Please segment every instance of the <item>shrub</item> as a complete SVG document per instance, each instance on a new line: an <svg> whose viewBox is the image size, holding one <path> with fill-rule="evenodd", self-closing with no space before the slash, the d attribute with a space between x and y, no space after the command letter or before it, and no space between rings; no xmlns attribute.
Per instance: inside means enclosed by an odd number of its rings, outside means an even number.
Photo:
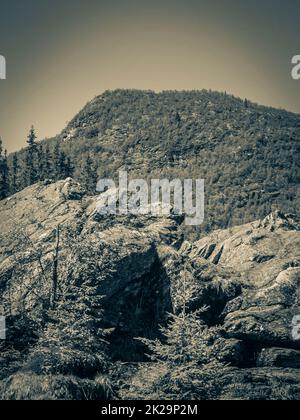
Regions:
<svg viewBox="0 0 300 420"><path fill-rule="evenodd" d="M223 386L223 375L228 368L218 362L214 361L205 365L199 366L194 363L185 363L175 366L170 365L162 362L144 366L141 367L138 372L132 379L128 390L120 392L120 397L124 399L166 400L213 400L217 399Z"/></svg>
<svg viewBox="0 0 300 420"><path fill-rule="evenodd" d="M108 379L99 377L94 380L81 379L71 376L50 376L41 376L30 373L18 373L1 382L0 385L0 399L3 400L97 400L99 401L112 399L112 391Z"/></svg>

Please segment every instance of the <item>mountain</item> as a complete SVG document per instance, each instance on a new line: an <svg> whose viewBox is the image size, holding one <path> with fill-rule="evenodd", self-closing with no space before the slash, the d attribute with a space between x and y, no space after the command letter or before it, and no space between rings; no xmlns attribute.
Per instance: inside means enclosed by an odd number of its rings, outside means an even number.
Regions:
<svg viewBox="0 0 300 420"><path fill-rule="evenodd" d="M35 130L31 130L31 147L8 157L9 168L19 191L0 201L0 314L6 318L6 340L0 339L0 399L88 399L93 400L130 399L170 400L235 399L300 400L300 370L299 311L300 287L299 158L300 116L285 111L264 107L224 94L212 92L162 92L120 90L105 93L87 104L59 135L35 145ZM128 171L130 178L194 178L204 178L206 183L205 223L199 227L185 227L182 216L172 214L168 217L104 215L96 211L97 197L90 192L97 177L117 179L119 168ZM7 182L6 155L1 155L4 178ZM34 181L26 188L22 182L24 174ZM3 320L0 316L0 333L4 331Z"/></svg>
<svg viewBox="0 0 300 420"><path fill-rule="evenodd" d="M127 169L131 178L204 178L206 183L206 212L205 223L198 229L194 229L188 233L191 239L198 239L201 234L217 229L243 224L266 216L275 208L287 213L296 212L299 208L299 164L300 116L286 111L256 105L247 100L242 100L226 94L207 91L175 92L171 91L156 93L149 91L127 90L107 91L95 98L84 107L57 137L41 142L44 146L48 145L53 148L58 143L75 165L75 179L82 182L88 155L92 157L95 168L99 177L108 177L116 179L120 168ZM18 155L24 160L24 150Z"/></svg>
<svg viewBox="0 0 300 420"><path fill-rule="evenodd" d="M215 399L300 399L300 345L296 319L299 314L300 284L300 218L294 215L275 212L263 219L233 228L215 231L197 241L185 241L182 234L182 218L174 215L158 218L151 216L128 217L100 215L96 210L96 198L86 195L84 188L70 178L56 183L37 183L0 203L0 280L1 312L7 315L7 341L0 341L0 399L53 399L170 398L181 397L181 389L193 384L187 395ZM179 360L180 370L164 361L148 361L146 342L136 341L137 337L161 340L161 326L168 327L170 312L176 317L174 322L188 322L189 340L197 364ZM96 301L101 296L101 309ZM195 370L198 376L191 381ZM173 376L177 385L173 388Z"/></svg>

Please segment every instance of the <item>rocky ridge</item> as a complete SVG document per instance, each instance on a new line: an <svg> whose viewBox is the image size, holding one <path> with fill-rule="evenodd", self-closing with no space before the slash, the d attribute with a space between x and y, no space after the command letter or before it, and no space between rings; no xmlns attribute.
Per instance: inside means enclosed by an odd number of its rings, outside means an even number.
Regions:
<svg viewBox="0 0 300 420"><path fill-rule="evenodd" d="M57 278L57 300L62 295L70 277L77 286L88 264L88 272L104 297L103 304L104 309L103 324L113 330L110 340L110 353L114 361L128 364L145 362L144 348L133 340L139 336L151 338L157 336L159 326L167 321L167 313L179 311L180 305L174 292L180 288L182 276L188 275L195 286L195 295L190 303L190 309L209 306L203 320L210 328L221 327L222 334L213 345L212 352L216 358L232 366L232 373L228 374L220 399L271 399L274 381L282 386L283 399L300 399L300 341L293 321L300 313L300 232L300 221L298 217L275 212L263 220L225 230L216 231L197 242L191 243L183 240L181 228L182 219L171 215L170 218L101 216L96 212L96 199L87 196L81 186L70 179L53 184L46 182L35 185L0 203L0 277L1 313L14 320L25 312L36 325L48 326L44 314L51 304L54 273ZM16 363L16 367L8 370L0 365L1 378L5 388L2 397L22 399L28 397L28 389L22 393L19 388L23 380L27 388L35 385L34 396L38 399L44 396L42 390L46 381L50 388L48 396L54 399L67 397L54 391L62 379L60 374L50 383L47 376L38 376L35 382L28 379L32 371L20 378L20 364ZM18 349L25 358L34 350L35 338L30 336L25 347ZM95 378L81 378L89 389ZM68 378L66 389L75 388L74 379Z"/></svg>

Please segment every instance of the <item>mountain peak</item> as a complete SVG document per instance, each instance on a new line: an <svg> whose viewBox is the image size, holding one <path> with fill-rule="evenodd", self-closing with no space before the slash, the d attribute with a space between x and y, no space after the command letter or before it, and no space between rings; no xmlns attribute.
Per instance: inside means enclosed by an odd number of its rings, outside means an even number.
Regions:
<svg viewBox="0 0 300 420"><path fill-rule="evenodd" d="M281 110L260 106L249 101L236 98L228 94L209 91L168 91L160 92L132 90L106 91L89 102L73 119L59 136L41 143L53 149L59 143L62 150L71 160L75 169L74 178L82 182L84 170L89 166L94 173L93 178L117 178L119 167L124 168L132 179L164 178L169 179L204 179L206 192L206 218L200 232L208 232L213 229L224 228L266 217L275 207L286 213L296 213L300 205L299 190L300 116Z"/></svg>

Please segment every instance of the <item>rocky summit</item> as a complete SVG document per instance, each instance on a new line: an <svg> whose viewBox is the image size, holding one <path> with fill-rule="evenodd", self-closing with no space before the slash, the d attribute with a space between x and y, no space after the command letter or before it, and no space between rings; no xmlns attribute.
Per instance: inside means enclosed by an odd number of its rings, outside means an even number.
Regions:
<svg viewBox="0 0 300 420"><path fill-rule="evenodd" d="M96 212L96 197L89 197L81 186L70 178L56 183L46 181L29 187L0 203L0 293L1 297L0 312L6 317L7 331L6 340L0 340L0 397L4 399L108 399L125 398L136 384L136 372L141 366L149 370L155 362L148 358L148 352L143 340L161 339L161 327L168 325L170 314L177 316L182 313L198 313L203 327L210 338L205 345L210 359L225 367L214 399L300 399L300 252L300 219L295 215L274 212L262 220L225 230L218 230L194 243L184 240L183 218L174 215L158 218L151 216L103 216ZM105 360L95 355L99 351L81 351L74 344L82 332L87 349L99 348L99 342L106 351ZM104 334L100 339L91 326L92 320ZM183 303L181 298L186 292L186 281L189 285L188 301ZM92 301L101 297L101 311ZM195 332L193 341L202 340ZM138 398L143 398L142 389Z"/></svg>

